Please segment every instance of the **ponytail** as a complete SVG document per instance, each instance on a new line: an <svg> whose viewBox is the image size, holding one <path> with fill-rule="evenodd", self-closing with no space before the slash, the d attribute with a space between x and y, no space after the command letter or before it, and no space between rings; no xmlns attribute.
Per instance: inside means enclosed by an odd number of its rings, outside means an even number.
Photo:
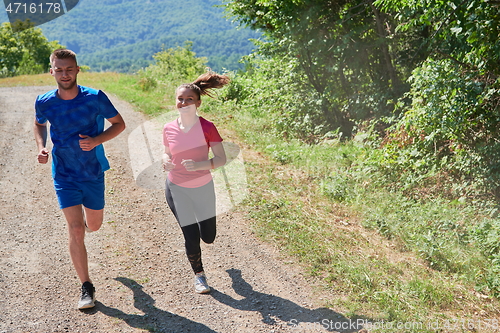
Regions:
<svg viewBox="0 0 500 333"><path fill-rule="evenodd" d="M221 75L211 71L203 74L199 76L196 80L191 83L187 84L183 84L176 89L187 88L193 90L197 94L199 99L203 95L205 95L213 98L211 90L220 88L226 85L230 82L230 78L225 75Z"/></svg>

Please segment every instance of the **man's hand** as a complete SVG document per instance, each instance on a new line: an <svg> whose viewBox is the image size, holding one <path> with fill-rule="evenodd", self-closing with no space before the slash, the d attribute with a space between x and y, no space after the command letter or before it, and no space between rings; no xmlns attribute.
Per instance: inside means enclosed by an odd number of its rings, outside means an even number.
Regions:
<svg viewBox="0 0 500 333"><path fill-rule="evenodd" d="M44 148L38 153L37 158L39 163L42 164L46 164L48 162L49 156L49 152L47 148Z"/></svg>
<svg viewBox="0 0 500 333"><path fill-rule="evenodd" d="M85 135L79 134L79 136L83 139L79 140L79 144L80 148L84 151L90 151L94 148L100 144L95 138Z"/></svg>

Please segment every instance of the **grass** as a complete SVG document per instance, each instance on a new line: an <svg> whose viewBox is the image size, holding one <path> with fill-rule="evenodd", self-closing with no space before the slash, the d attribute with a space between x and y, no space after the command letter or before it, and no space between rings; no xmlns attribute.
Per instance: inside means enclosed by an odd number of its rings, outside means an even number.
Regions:
<svg viewBox="0 0 500 333"><path fill-rule="evenodd" d="M318 184L314 182L314 172L310 174L296 170L291 171L288 166L277 166L270 162L263 171L263 163L255 163L250 170L253 197L248 202L251 217L255 220L255 230L261 237L277 243L284 252L296 257L312 276L327 283L328 287L333 289L328 304L333 307L345 309L346 315L367 317L377 321L396 321L403 322L436 320L436 316L448 313L449 317L468 315L473 316L477 305L492 315L497 315L494 305L479 299L471 285L453 275L433 269L419 254L405 247L405 243L396 236L390 238L382 237L376 227L363 228L365 222L360 211L373 209L385 199L387 205L394 203L388 195L375 202L367 201L361 208L361 199L350 204L334 202L322 195Z"/></svg>
<svg viewBox="0 0 500 333"><path fill-rule="evenodd" d="M246 212L255 233L263 239L276 245L285 256L304 268L313 284L319 286L318 293L323 295L324 303L351 318L364 318L374 322L407 323L423 323L416 328L405 328L404 332L455 332L468 330L447 328L445 324L459 320L491 320L499 318L499 304L491 288L496 283L494 270L488 260L497 253L500 230L500 220L464 203L442 199L422 200L407 197L393 186L386 186L387 180L377 167L377 151L359 137L345 144L334 140L312 146L296 141L284 141L271 133L264 111L246 109L234 102L204 99L202 110L205 115L216 123L225 137L246 148L244 154L250 195L239 209ZM173 104L174 82L146 92L140 89L135 76L110 73L80 73L79 83L103 89L133 104L140 111L150 115L157 115ZM45 75L25 76L0 80L0 86L27 85L53 85L52 77ZM390 328L386 324L380 332L401 332L401 328ZM480 329L483 333L496 330Z"/></svg>
<svg viewBox="0 0 500 333"><path fill-rule="evenodd" d="M174 102L174 92L175 88L166 86L164 90L158 89L154 91L145 92L140 89L135 76L131 75L123 75L116 73L104 73L82 72L78 75L78 82L79 84L104 90L114 94L120 98L127 101L136 107L137 110L149 115L158 115L167 109L167 105L172 105ZM48 72L47 74L29 75L25 75L0 79L0 87L19 86L51 86L56 87L54 79Z"/></svg>

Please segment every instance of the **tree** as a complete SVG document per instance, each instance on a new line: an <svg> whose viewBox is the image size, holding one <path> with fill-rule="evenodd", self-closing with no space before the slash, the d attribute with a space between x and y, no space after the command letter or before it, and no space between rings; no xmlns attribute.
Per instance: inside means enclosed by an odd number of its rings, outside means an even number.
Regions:
<svg viewBox="0 0 500 333"><path fill-rule="evenodd" d="M500 39L500 8L489 1L473 0L469 1L457 0L444 2L432 0L414 1L379 0L379 5L388 12L401 13L397 29L402 34L410 35L415 31L427 31L427 35L413 51L414 55L425 55L426 60L414 70L410 79L411 89L406 98L409 104L402 104L402 115L388 134L387 147L388 163L422 177L428 177L437 173L451 175L456 183L468 183L468 186L455 186L460 195L490 192L500 199L500 144L498 140L500 133Z"/></svg>
<svg viewBox="0 0 500 333"><path fill-rule="evenodd" d="M180 47L172 48L156 53L153 57L155 61L155 65L150 68L156 70L159 78L168 76L170 77L174 76L180 79L193 79L204 71L207 60L205 57L196 57L196 53L192 51L193 42L186 41L184 47Z"/></svg>
<svg viewBox="0 0 500 333"><path fill-rule="evenodd" d="M155 89L160 83L160 89L164 89L174 82L181 82L192 81L206 70L206 66L207 58L203 57L196 57L196 53L192 51L192 42L186 40L184 47L169 48L153 55L155 63L150 65L143 70L137 72L141 78L138 85L145 91Z"/></svg>
<svg viewBox="0 0 500 333"><path fill-rule="evenodd" d="M23 55L23 50L22 46L20 42L14 35L11 28L9 23L3 23L0 27L0 77L10 76L15 72L18 65Z"/></svg>
<svg viewBox="0 0 500 333"><path fill-rule="evenodd" d="M9 23L3 23L0 27L0 77L5 77L23 74L34 74L46 72L50 66L49 61L49 56L54 49L62 47L57 41L53 41L49 42L43 35L41 29L32 27L27 29L22 29L18 32L14 32ZM30 24L25 22L22 24Z"/></svg>
<svg viewBox="0 0 500 333"><path fill-rule="evenodd" d="M431 55L435 58L449 59L466 69L474 69L488 71L498 76L499 72L500 50L500 45L498 37L500 33L500 6L497 1L479 0L454 0L450 1L428 0L377 0L376 4L386 11L398 16L400 20L396 29L402 33L421 30L426 30L426 37L419 46L417 52L423 52L427 55ZM470 54L475 54L474 59L470 59Z"/></svg>
<svg viewBox="0 0 500 333"><path fill-rule="evenodd" d="M404 75L411 71L404 68L405 64L397 62L395 42L389 35L394 28L393 19L378 9L372 1L350 0L327 1L317 0L240 0L225 2L227 15L243 25L262 30L267 38L265 43L261 43L258 51L260 55L280 61L289 61L291 67L305 78L302 89L307 89L315 99L320 98L321 113L319 118L312 115L318 125L323 124L326 130L340 129L344 134L350 134L355 121L387 115L393 110L387 102L400 96L407 88L404 84ZM305 117L300 111L297 117Z"/></svg>

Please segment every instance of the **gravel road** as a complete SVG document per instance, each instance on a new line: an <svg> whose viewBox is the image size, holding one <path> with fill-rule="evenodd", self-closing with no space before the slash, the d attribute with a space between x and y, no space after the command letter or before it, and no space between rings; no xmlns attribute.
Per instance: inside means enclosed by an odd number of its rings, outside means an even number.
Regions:
<svg viewBox="0 0 500 333"><path fill-rule="evenodd" d="M218 220L218 235L214 244L202 246L205 269L212 292L207 295L195 294L192 287L193 277L184 253L182 234L166 204L162 189L140 186L136 180L130 155L131 134L149 120L129 105L111 95L111 99L127 123L127 131L104 145L112 168L106 174L106 212L102 229L86 236L91 275L95 284L98 303L94 309L83 311L76 310L80 284L72 267L67 247L66 223L58 207L52 184L50 165L39 165L36 161L36 148L32 134L33 106L36 96L54 87L14 87L0 89L0 333L15 332L105 332L337 332L356 332L362 327L355 327L341 314L321 306L320 294L311 287L296 266L280 256L274 248L254 237L243 217L231 210L222 211Z"/></svg>

